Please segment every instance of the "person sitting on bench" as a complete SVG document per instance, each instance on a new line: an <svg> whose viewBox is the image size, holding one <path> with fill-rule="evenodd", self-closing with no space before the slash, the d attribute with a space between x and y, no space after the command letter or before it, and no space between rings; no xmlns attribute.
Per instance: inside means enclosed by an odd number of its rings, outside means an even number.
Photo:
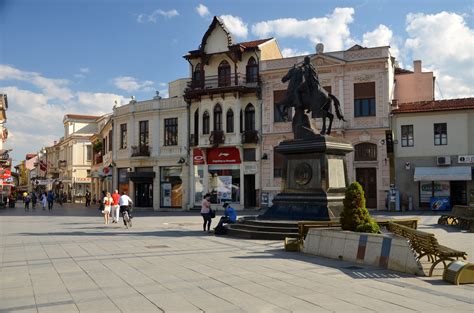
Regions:
<svg viewBox="0 0 474 313"><path fill-rule="evenodd" d="M228 223L226 224L235 223L237 220L237 216L234 208L232 208L227 202L223 204L224 210L225 208L224 216L221 217L219 222L215 229L215 233L218 234L225 233L224 223Z"/></svg>

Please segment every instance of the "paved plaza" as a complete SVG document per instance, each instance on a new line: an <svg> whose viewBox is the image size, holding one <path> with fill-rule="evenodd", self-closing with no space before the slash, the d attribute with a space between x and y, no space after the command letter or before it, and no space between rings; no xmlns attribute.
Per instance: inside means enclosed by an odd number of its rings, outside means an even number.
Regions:
<svg viewBox="0 0 474 313"><path fill-rule="evenodd" d="M418 277L345 262L283 251L282 241L256 241L213 236L202 231L201 217L196 213L136 213L133 229L125 230L122 224L102 225L103 220L95 208L86 209L77 205L66 206L49 211L24 212L21 208L0 210L0 312L432 312L474 312L474 285L455 286L444 282L439 278ZM437 216L429 214L422 216L420 229L434 232L442 244L467 251L470 261L474 260L473 234L435 225Z"/></svg>

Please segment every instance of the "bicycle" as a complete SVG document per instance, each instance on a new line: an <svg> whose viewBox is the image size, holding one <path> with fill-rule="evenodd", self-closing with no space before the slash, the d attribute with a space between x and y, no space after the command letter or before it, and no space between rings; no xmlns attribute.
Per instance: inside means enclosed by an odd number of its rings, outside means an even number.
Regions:
<svg viewBox="0 0 474 313"><path fill-rule="evenodd" d="M129 214L129 210L132 208L130 206L129 209L127 210L124 210L122 213L123 220L126 228L128 229L132 227L132 222Z"/></svg>

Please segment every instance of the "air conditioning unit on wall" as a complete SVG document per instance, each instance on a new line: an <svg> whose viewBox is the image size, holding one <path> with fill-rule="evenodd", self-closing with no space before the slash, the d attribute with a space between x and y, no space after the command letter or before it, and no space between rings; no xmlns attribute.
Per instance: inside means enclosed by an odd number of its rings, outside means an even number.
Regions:
<svg viewBox="0 0 474 313"><path fill-rule="evenodd" d="M458 163L474 163L474 155L461 155L459 156L458 157Z"/></svg>
<svg viewBox="0 0 474 313"><path fill-rule="evenodd" d="M451 157L449 156L438 156L437 159L437 165L442 166L447 165L451 165Z"/></svg>

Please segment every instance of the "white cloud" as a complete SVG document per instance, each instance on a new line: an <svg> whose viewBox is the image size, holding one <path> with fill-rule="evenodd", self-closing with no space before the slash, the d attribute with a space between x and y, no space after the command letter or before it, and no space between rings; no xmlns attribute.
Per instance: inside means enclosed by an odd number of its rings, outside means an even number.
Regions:
<svg viewBox="0 0 474 313"><path fill-rule="evenodd" d="M248 29L247 24L245 24L241 18L237 16L227 15L221 15L220 18L224 21L225 25L230 32L237 37L246 38L248 34Z"/></svg>
<svg viewBox="0 0 474 313"><path fill-rule="evenodd" d="M90 72L90 69L87 67L82 67L78 70L80 70L80 72L85 74Z"/></svg>
<svg viewBox="0 0 474 313"><path fill-rule="evenodd" d="M82 114L99 115L111 112L115 99L121 104L129 102L123 96L109 93L94 93L70 90L68 86L69 81L62 79L53 79L45 77L38 73L21 70L8 65L0 65L0 89L9 96L9 108L7 114L7 126L9 130L9 137L4 146L14 149L12 154L17 163L27 152L34 152L46 145L52 145L54 140L58 140L63 134L63 127L62 120L65 114L72 113ZM27 86L21 87L15 86L15 81L29 84L38 91L33 91Z"/></svg>
<svg viewBox="0 0 474 313"><path fill-rule="evenodd" d="M281 51L284 58L285 57L292 57L294 56L307 55L311 53L307 51L303 51L296 49L289 48L285 48Z"/></svg>
<svg viewBox="0 0 474 313"><path fill-rule="evenodd" d="M201 17L205 17L210 15L210 13L208 9L205 5L201 4L200 3L198 7L196 7L196 10Z"/></svg>
<svg viewBox="0 0 474 313"><path fill-rule="evenodd" d="M474 58L474 32L467 24L463 16L449 12L442 12L435 14L425 14L421 13L413 14L408 14L406 20L406 30L409 36L405 43L405 47L408 53L410 53L413 60L417 59L422 60L424 69L432 69L435 73L437 81L442 91L444 98L470 97L474 95ZM435 96L439 97L440 93Z"/></svg>
<svg viewBox="0 0 474 313"><path fill-rule="evenodd" d="M125 91L129 92L138 91L149 91L153 90L152 85L153 87L154 83L155 82L146 80L147 81L140 81L133 77L127 76L119 76L121 77L114 78L114 85L118 88Z"/></svg>
<svg viewBox="0 0 474 313"><path fill-rule="evenodd" d="M369 47L386 46L390 46L391 54L396 57L400 63L402 56L400 53L399 45L398 43L400 40L394 36L392 30L386 26L381 23L377 28L370 32L367 32L363 34L362 42L362 46Z"/></svg>
<svg viewBox="0 0 474 313"><path fill-rule="evenodd" d="M273 35L280 37L307 38L314 44L322 42L329 51L342 50L347 43L352 41L350 34L349 25L353 20L354 8L335 8L333 12L325 17L300 20L293 18L285 18L260 22L252 25L252 33L259 37L267 37Z"/></svg>
<svg viewBox="0 0 474 313"><path fill-rule="evenodd" d="M151 22L156 23L159 16L162 16L166 18L170 18L175 17L179 15L179 12L175 9L171 9L173 10L166 11L159 9L158 9L149 14L139 14L136 20L140 23Z"/></svg>

